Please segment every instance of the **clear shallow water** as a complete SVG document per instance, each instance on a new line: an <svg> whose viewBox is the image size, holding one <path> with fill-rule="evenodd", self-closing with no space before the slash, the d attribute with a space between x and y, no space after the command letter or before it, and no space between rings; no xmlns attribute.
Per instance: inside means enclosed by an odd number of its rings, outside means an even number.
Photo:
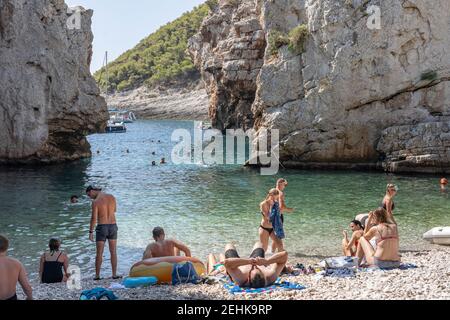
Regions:
<svg viewBox="0 0 450 320"><path fill-rule="evenodd" d="M282 176L288 179L289 185L286 194L288 205L295 208L296 212L286 218L286 245L292 256L320 256L340 253L341 232L356 214L377 208L383 196L385 185L389 182L396 183L400 189L396 202L395 214L400 225L402 249L421 249L427 246L420 236L434 226L450 225L450 200L448 194L439 192L438 176L396 176L379 173L304 171L285 170L275 177L260 176L259 171L238 166L224 166L168 165L152 167L150 162L165 157L169 162L173 143L169 140L174 129L182 128L193 129L193 122L155 121L140 121L130 126L127 134L95 135L89 138L94 155L91 159L68 164L37 168L0 168L0 233L7 234L11 241L10 255L21 260L32 275L37 275L39 257L51 236L63 238L63 247L70 255L72 264L78 264L86 276L93 275L95 247L88 239L90 212L90 201L83 196L79 205L69 205L69 199L72 194L83 195L85 187L91 183L102 186L104 190L115 195L118 201L119 247L119 271L126 274L131 264L140 259L143 250L150 240L152 227L163 226L170 237L175 237L190 245L195 255L204 259L209 252L220 253L227 242L235 241L243 254L248 253L258 237L258 227L261 219L258 206L277 179ZM109 261L105 260L104 267L109 272Z"/></svg>

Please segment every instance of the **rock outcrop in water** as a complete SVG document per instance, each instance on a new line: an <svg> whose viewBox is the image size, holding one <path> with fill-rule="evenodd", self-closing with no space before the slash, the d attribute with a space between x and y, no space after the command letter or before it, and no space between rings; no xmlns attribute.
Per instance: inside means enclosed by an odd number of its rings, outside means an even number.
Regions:
<svg viewBox="0 0 450 320"><path fill-rule="evenodd" d="M14 0L0 0L0 123L3 127L0 131L0 162L5 163L52 162L77 159L91 155L90 148L85 135L104 130L108 118L107 107L89 70L92 52L91 11L80 8L80 29L67 28L67 21L72 16L63 0L44 0L36 1Z"/></svg>
<svg viewBox="0 0 450 320"><path fill-rule="evenodd" d="M427 1L420 0L220 0L217 8L204 22L199 33L190 42L191 54L205 81L210 98L210 115L219 129L238 127L273 128L280 130L280 147L281 159L285 166L298 167L359 168L384 168L389 171L450 172L450 2L446 0ZM300 52L288 47L287 34L300 25L307 25L307 34ZM366 12L373 4L381 9L381 29L368 28L368 21L372 16Z"/></svg>

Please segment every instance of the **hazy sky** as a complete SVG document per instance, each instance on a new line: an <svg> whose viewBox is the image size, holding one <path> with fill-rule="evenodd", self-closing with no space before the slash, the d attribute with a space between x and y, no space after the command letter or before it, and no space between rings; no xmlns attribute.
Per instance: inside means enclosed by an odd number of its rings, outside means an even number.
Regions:
<svg viewBox="0 0 450 320"><path fill-rule="evenodd" d="M65 0L70 7L79 5L94 10L93 23L92 27L94 35L94 52L91 69L94 72L102 67L105 51L108 51L109 61L111 61L127 50L132 48L141 40L148 35L155 31L161 26L179 17L185 12L189 11L198 5L205 2L205 0L132 0L128 1L120 0Z"/></svg>

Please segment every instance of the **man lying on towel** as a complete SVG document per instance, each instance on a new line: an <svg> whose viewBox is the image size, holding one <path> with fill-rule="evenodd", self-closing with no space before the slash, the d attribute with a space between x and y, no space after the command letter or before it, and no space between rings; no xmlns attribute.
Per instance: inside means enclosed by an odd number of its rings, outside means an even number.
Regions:
<svg viewBox="0 0 450 320"><path fill-rule="evenodd" d="M241 287L260 288L268 287L274 284L280 275L286 264L288 259L288 253L285 251L278 253L267 259L265 257L265 252L262 243L258 242L255 245L252 253L248 259L240 258L234 245L227 245L225 249L225 258L224 265L227 273L231 280Z"/></svg>

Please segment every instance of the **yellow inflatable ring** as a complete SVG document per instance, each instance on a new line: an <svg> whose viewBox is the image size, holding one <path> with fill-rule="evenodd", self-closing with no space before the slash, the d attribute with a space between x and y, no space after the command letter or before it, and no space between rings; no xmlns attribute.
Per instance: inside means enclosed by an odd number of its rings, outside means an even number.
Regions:
<svg viewBox="0 0 450 320"><path fill-rule="evenodd" d="M165 257L148 259L137 263L131 268L129 276L133 278L140 277L156 277L158 280L158 284L172 284L172 276L173 266L176 264L182 264L188 262L192 263L198 275L201 276L206 274L206 269L203 263L199 259L190 257Z"/></svg>

